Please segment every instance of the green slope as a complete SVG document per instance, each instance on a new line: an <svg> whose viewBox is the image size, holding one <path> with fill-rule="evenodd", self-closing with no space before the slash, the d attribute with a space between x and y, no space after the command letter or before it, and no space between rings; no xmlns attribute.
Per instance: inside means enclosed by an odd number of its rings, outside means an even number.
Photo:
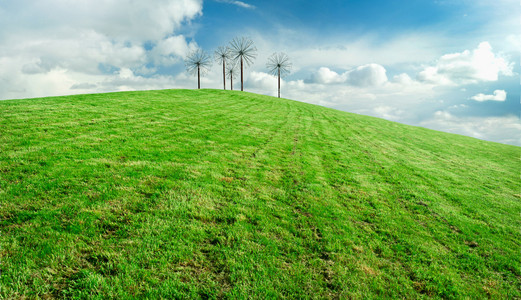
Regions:
<svg viewBox="0 0 521 300"><path fill-rule="evenodd" d="M293 101L239 92L208 90L163 90L0 101L0 297L153 298L287 298L408 297L438 296L448 298L521 297L521 257L520 148L400 124Z"/></svg>

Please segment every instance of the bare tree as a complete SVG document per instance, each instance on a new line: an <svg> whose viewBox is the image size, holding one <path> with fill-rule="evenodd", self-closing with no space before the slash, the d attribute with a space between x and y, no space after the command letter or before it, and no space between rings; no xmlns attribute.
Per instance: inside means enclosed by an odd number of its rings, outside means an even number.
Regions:
<svg viewBox="0 0 521 300"><path fill-rule="evenodd" d="M241 91L243 91L243 73L244 65L248 66L252 64L254 59L256 58L256 54L257 50L252 40L248 38L244 37L239 38L237 37L230 42L231 54L232 59L236 61L240 61L241 83Z"/></svg>
<svg viewBox="0 0 521 300"><path fill-rule="evenodd" d="M226 75L230 80L230 85L232 91L233 89L233 79L237 77L237 70L236 63L231 62L233 63L228 64L226 70Z"/></svg>
<svg viewBox="0 0 521 300"><path fill-rule="evenodd" d="M219 46L215 51L214 53L214 57L217 62L223 66L223 89L226 90L226 61L231 58L229 57L231 56L230 52L230 48L228 47Z"/></svg>
<svg viewBox="0 0 521 300"><path fill-rule="evenodd" d="M266 66L271 74L278 76L278 96L280 99L280 89L281 77L283 77L290 73L292 65L289 60L289 57L284 53L273 53L269 58Z"/></svg>
<svg viewBox="0 0 521 300"><path fill-rule="evenodd" d="M200 77L205 75L208 71L211 66L211 60L209 56L206 52L201 49L197 49L189 54L185 60L185 65L188 72L193 75L197 75L198 81L198 89L200 89Z"/></svg>

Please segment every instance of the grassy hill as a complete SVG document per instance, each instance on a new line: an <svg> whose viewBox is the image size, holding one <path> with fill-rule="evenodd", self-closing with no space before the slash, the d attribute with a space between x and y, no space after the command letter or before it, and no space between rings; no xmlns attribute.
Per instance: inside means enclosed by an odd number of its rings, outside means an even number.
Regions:
<svg viewBox="0 0 521 300"><path fill-rule="evenodd" d="M5 101L0 102L0 298L111 298L312 298L435 297L454 298L521 298L521 243L520 148L410 126L298 102L247 93L211 90L166 90L160 91L130 92Z"/></svg>

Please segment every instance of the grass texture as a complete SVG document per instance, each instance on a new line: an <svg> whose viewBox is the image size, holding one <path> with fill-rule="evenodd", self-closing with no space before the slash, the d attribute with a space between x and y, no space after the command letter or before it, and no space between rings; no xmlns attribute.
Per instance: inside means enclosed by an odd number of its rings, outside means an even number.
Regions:
<svg viewBox="0 0 521 300"><path fill-rule="evenodd" d="M401 124L289 100L239 92L211 90L161 90L0 101L0 298L176 298L180 299L361 298L521 298L521 243L520 148Z"/></svg>

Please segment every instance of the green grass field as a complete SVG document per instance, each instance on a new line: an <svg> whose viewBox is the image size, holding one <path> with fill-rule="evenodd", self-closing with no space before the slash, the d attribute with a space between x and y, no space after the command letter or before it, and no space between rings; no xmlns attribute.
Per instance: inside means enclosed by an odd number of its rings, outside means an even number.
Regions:
<svg viewBox="0 0 521 300"><path fill-rule="evenodd" d="M521 231L520 148L419 128L288 100L239 92L208 90L163 90L0 101L0 298L245 298L379 298L384 297L521 298Z"/></svg>

